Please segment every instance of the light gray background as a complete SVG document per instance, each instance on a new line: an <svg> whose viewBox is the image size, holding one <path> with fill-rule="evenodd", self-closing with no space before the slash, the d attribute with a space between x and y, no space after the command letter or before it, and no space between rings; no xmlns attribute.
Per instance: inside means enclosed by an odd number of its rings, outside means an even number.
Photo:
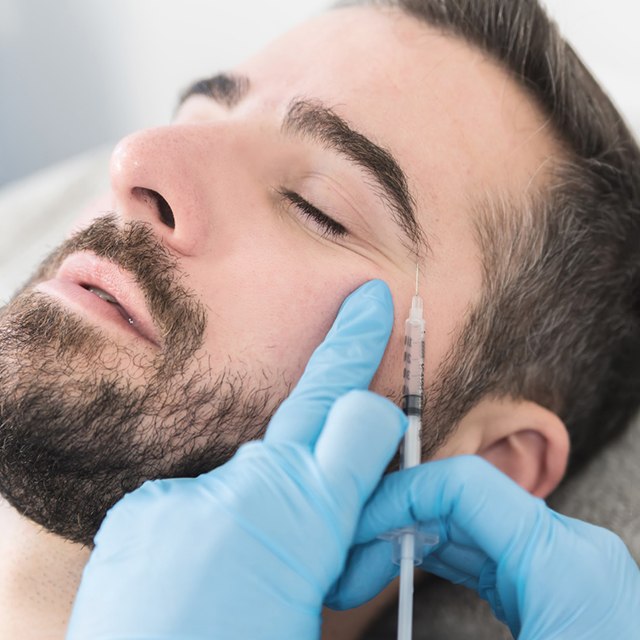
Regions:
<svg viewBox="0 0 640 640"><path fill-rule="evenodd" d="M168 122L178 94L190 81L234 64L288 27L331 4L324 0L97 0L0 0L0 186L48 165L104 143L113 143L131 131ZM640 4L631 0L549 0L546 5L620 106L636 131L640 131L640 88L636 79L640 58Z"/></svg>

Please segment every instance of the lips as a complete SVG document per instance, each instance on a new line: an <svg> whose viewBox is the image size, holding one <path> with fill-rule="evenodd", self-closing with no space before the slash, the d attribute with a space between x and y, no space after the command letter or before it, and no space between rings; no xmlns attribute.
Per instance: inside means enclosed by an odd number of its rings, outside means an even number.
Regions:
<svg viewBox="0 0 640 640"><path fill-rule="evenodd" d="M88 252L74 253L65 259L51 282L66 287L76 285L110 305L122 318L127 328L135 332L156 346L160 345L160 334L151 318L144 295L131 273L120 268L113 263Z"/></svg>
<svg viewBox="0 0 640 640"><path fill-rule="evenodd" d="M113 305L127 322L132 325L135 323L131 314L119 303L117 299L107 292L97 287L89 285L81 285L81 286L103 300Z"/></svg>

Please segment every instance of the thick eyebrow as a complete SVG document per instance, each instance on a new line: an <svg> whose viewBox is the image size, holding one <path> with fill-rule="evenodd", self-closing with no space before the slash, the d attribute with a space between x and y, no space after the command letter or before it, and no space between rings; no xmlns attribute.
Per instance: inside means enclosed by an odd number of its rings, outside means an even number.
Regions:
<svg viewBox="0 0 640 640"><path fill-rule="evenodd" d="M373 180L379 196L391 211L394 222L400 229L418 257L428 248L426 237L417 219L415 201L410 191L406 175L391 153L354 129L332 109L316 100L297 99L290 104L282 125L283 133L307 138L342 155L353 164L364 170ZM194 83L180 96L178 108L192 96L203 95L230 109L239 104L250 90L250 80L245 76L223 73Z"/></svg>
<svg viewBox="0 0 640 640"><path fill-rule="evenodd" d="M331 109L318 101L313 100L297 99L291 103L282 125L283 132L307 137L320 144L337 152L362 169L374 179L378 194L391 210L393 214L394 221L411 243L415 252L426 247L426 239L415 213L415 201L410 192L405 174L391 153L354 129Z"/></svg>

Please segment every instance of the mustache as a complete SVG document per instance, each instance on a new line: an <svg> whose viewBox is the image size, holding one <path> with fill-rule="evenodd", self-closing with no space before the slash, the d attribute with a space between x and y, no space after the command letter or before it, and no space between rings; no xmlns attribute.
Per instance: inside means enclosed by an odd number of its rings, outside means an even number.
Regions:
<svg viewBox="0 0 640 640"><path fill-rule="evenodd" d="M36 273L25 287L26 289L41 281L53 278L66 258L76 252L90 252L111 262L131 274L143 293L151 316L163 337L165 358L170 357L174 362L185 361L202 346L207 323L207 315L204 306L193 291L184 285L185 274L179 269L178 261L157 238L150 224L139 221L129 221L122 224L115 213L107 213L69 238L43 262Z"/></svg>

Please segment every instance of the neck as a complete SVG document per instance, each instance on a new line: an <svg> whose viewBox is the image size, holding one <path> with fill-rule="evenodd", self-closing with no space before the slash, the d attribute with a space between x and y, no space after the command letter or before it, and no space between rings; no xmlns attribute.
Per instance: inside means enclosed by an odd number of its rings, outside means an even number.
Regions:
<svg viewBox="0 0 640 640"><path fill-rule="evenodd" d="M398 581L395 580L374 598L358 608L344 611L335 611L324 608L323 613L323 619L321 640L363 640L363 635L371 623L398 598Z"/></svg>
<svg viewBox="0 0 640 640"><path fill-rule="evenodd" d="M80 581L82 570L89 556L89 550L81 545L72 543L46 531L31 521L21 516L4 500L0 499L0 638L19 638L23 640L63 640L75 595Z"/></svg>

